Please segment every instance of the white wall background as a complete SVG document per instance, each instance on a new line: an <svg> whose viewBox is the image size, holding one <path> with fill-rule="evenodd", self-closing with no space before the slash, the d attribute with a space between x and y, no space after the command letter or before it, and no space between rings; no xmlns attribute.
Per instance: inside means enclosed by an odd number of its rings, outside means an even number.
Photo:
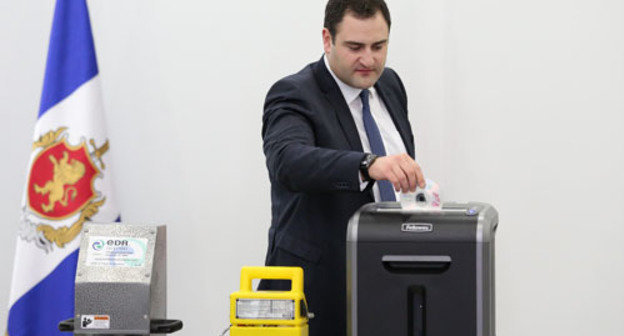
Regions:
<svg viewBox="0 0 624 336"><path fill-rule="evenodd" d="M471 0L388 0L394 20L388 64L400 72L409 92L410 116L416 133L417 155L427 174L442 186L444 200L484 200L497 206L501 220L497 240L497 329L502 336L624 336L624 134L624 3L620 0ZM238 289L239 267L263 263L270 216L269 185L261 151L261 109L265 93L274 81L321 57L321 28L325 1L295 1L89 0L112 146L111 159L124 220L131 223L165 223L169 225L169 314L186 322L181 335L217 335L228 323L228 294ZM16 1L0 0L0 196L0 329L4 329L17 222L35 116L38 107L54 3L49 0Z"/></svg>

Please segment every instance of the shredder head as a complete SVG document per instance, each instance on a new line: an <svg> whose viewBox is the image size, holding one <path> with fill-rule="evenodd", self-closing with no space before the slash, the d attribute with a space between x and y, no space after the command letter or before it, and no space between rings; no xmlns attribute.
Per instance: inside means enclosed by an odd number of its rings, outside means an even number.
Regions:
<svg viewBox="0 0 624 336"><path fill-rule="evenodd" d="M182 321L166 320L166 226L135 226L123 224L97 224L93 223L85 225L81 242L75 281L75 314L73 319L61 322L58 328L62 331L73 331L75 335L144 335L169 333L181 329Z"/></svg>

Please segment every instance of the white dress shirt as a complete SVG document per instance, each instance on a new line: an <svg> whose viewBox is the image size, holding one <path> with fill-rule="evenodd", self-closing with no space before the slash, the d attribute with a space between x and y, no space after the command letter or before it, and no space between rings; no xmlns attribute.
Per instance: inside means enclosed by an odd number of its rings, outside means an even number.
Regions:
<svg viewBox="0 0 624 336"><path fill-rule="evenodd" d="M369 103L372 116L378 126L384 146L387 155L395 155L407 152L405 145L383 101L377 93L374 87L370 87ZM324 59L326 67L338 85L349 108L356 126L362 146L364 152L371 153L371 149L364 125L362 112L363 106L359 95L362 89L352 87L341 81L333 72L325 54ZM376 202L381 200L380 195L379 188L376 183L373 187L374 198ZM362 182L359 170L356 172L361 183L359 188L363 191L369 182ZM395 192L396 199L399 200L399 192Z"/></svg>

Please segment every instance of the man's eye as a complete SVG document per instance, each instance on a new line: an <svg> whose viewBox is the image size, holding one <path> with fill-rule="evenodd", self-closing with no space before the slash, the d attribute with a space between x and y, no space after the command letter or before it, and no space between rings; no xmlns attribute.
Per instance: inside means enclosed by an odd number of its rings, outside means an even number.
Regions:
<svg viewBox="0 0 624 336"><path fill-rule="evenodd" d="M374 50L378 50L377 51L382 49L384 47L381 45L375 45L371 48Z"/></svg>
<svg viewBox="0 0 624 336"><path fill-rule="evenodd" d="M359 46L355 46L349 45L351 46L348 46L350 50L355 51L359 50L361 47Z"/></svg>

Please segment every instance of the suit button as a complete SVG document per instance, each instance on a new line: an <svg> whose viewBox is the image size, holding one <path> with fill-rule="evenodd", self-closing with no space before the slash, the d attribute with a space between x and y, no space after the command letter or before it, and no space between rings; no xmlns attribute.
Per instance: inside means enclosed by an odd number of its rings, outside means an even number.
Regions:
<svg viewBox="0 0 624 336"><path fill-rule="evenodd" d="M348 189L348 183L344 182L336 182L335 185L336 188L341 189Z"/></svg>

